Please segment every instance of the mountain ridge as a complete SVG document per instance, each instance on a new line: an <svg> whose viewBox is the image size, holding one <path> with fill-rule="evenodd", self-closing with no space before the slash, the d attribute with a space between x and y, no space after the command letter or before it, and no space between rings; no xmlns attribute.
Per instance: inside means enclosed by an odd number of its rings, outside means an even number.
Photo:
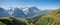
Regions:
<svg viewBox="0 0 60 25"><path fill-rule="evenodd" d="M23 16L24 18L26 17L26 18L32 18L37 16L40 15L40 13L45 12L45 11L40 11L37 7L29 7L29 8L26 8L24 9L23 7L22 8L17 8L17 7L13 8L10 7L10 9L9 10L5 10L8 11L9 14L10 14L10 16L14 17L14 16L19 18L18 15L20 15L21 18ZM18 12L16 14L13 13ZM21 14L25 14L21 16ZM46 13L49 12L47 11ZM16 10L16 9L18 9ZM20 11L22 11L20 12ZM25 15L25 17L24 16ZM23 9L22 8L23 8ZM22 13L21 12L22 12ZM19 13L19 14L18 14ZM21 14L20 14L21 13ZM45 13L44 14L45 14Z"/></svg>

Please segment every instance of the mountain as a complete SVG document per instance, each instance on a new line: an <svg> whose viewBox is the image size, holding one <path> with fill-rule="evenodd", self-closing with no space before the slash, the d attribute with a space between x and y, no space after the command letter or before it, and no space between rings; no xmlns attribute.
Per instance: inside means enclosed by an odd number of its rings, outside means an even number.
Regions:
<svg viewBox="0 0 60 25"><path fill-rule="evenodd" d="M40 10L39 14L40 12L40 15L46 14L50 11L52 10Z"/></svg>
<svg viewBox="0 0 60 25"><path fill-rule="evenodd" d="M37 16L45 14L49 12L51 10L43 10L39 9L36 7L31 7L28 9L27 16L29 18L33 18Z"/></svg>
<svg viewBox="0 0 60 25"><path fill-rule="evenodd" d="M40 17L40 16L35 20L36 22L35 22L35 25L60 25L60 9L57 9L57 10L53 10L48 13L43 15L43 16ZM37 20L37 21L36 20Z"/></svg>
<svg viewBox="0 0 60 25"><path fill-rule="evenodd" d="M10 16L10 15L5 9L1 8L0 9L0 17L3 17Z"/></svg>
<svg viewBox="0 0 60 25"><path fill-rule="evenodd" d="M14 8L10 7L9 8L8 10L7 10L11 17L14 17L12 15L14 12Z"/></svg>
<svg viewBox="0 0 60 25"><path fill-rule="evenodd" d="M27 16L30 17L37 15L39 13L39 9L35 7L31 7L28 9Z"/></svg>
<svg viewBox="0 0 60 25"><path fill-rule="evenodd" d="M10 9L10 11L14 12L12 14L13 17L17 16L15 17L19 16L18 17L28 18L32 18L37 16L40 15L44 14L48 12L48 10L44 10L40 11L37 7L29 7L31 8L25 7L23 8L22 6L20 10L19 8ZM13 10L14 11L12 11L12 10ZM19 14L18 15L18 13L19 13ZM22 15L21 16L21 14L22 14Z"/></svg>
<svg viewBox="0 0 60 25"><path fill-rule="evenodd" d="M29 8L27 7L23 7L25 8L21 7L21 9L25 14L26 16L29 10Z"/></svg>
<svg viewBox="0 0 60 25"><path fill-rule="evenodd" d="M24 8L22 7L22 8L18 8L16 7L16 8L13 8L13 7L8 7L10 9L6 10L2 8L3 10L2 11L0 10L0 13L2 13L2 12L5 13L1 15L0 15L5 17L4 14L5 14L11 17L15 17L15 18L32 18L38 16L38 15L46 14L49 10L39 10L37 7L24 7ZM1 9L1 8L0 9Z"/></svg>
<svg viewBox="0 0 60 25"><path fill-rule="evenodd" d="M12 16L16 18L25 18L26 16L22 10L18 8L15 8L13 12Z"/></svg>

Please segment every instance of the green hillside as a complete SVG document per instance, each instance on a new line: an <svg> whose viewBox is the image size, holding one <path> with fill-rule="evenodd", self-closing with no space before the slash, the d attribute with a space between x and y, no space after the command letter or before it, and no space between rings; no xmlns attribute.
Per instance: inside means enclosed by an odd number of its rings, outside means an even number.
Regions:
<svg viewBox="0 0 60 25"><path fill-rule="evenodd" d="M17 19L10 17L2 17L4 18L0 18L0 25L28 25L28 23L23 19Z"/></svg>
<svg viewBox="0 0 60 25"><path fill-rule="evenodd" d="M38 20L35 24L36 25L60 25L60 9L56 9L58 10L53 10L50 12L44 15L40 18Z"/></svg>

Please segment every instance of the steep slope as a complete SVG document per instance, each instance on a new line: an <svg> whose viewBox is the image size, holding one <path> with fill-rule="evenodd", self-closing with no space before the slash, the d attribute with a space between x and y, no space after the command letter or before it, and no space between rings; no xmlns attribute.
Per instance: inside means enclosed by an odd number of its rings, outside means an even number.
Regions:
<svg viewBox="0 0 60 25"><path fill-rule="evenodd" d="M9 8L8 10L7 10L11 17L14 17L12 15L14 12L14 8L10 7Z"/></svg>
<svg viewBox="0 0 60 25"><path fill-rule="evenodd" d="M39 9L38 9L35 7L30 7L27 13L28 18L29 17L33 16L32 17L38 14L39 13Z"/></svg>
<svg viewBox="0 0 60 25"><path fill-rule="evenodd" d="M29 8L27 7L23 7L25 8L21 7L21 9L25 14L26 16L29 11Z"/></svg>
<svg viewBox="0 0 60 25"><path fill-rule="evenodd" d="M47 14L44 15L40 18L38 20L35 24L36 25L60 25L60 9L56 9L58 10L53 10Z"/></svg>
<svg viewBox="0 0 60 25"><path fill-rule="evenodd" d="M26 16L22 10L18 8L15 8L13 12L14 12L12 15L13 17L18 18L25 18Z"/></svg>
<svg viewBox="0 0 60 25"><path fill-rule="evenodd" d="M2 8L0 8L0 17L3 17L10 16L8 12Z"/></svg>

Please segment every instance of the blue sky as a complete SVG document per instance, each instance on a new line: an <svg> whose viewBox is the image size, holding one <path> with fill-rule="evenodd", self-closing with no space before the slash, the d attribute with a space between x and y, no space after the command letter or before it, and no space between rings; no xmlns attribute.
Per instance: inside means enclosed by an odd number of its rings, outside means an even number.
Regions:
<svg viewBox="0 0 60 25"><path fill-rule="evenodd" d="M28 7L35 6L39 8L40 9L55 9L60 8L60 0L0 0L0 7L6 8L7 7Z"/></svg>

